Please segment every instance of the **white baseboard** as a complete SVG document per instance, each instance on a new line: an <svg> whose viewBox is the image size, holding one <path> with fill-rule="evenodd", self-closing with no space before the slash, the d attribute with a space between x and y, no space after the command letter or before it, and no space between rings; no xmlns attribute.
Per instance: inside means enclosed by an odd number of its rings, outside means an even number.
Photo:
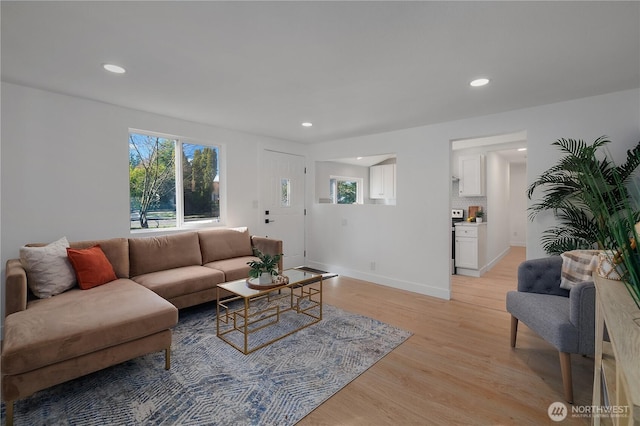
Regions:
<svg viewBox="0 0 640 426"><path fill-rule="evenodd" d="M470 276L473 277L480 277L484 272L485 267L479 270L475 269L470 269L458 267L456 269L456 275Z"/></svg>
<svg viewBox="0 0 640 426"><path fill-rule="evenodd" d="M456 272L457 275L461 275L475 277L481 277L485 273L493 268L503 257L507 255L510 250L510 246L501 253L494 259L486 265L479 269L472 269L457 267Z"/></svg>
<svg viewBox="0 0 640 426"><path fill-rule="evenodd" d="M486 271L490 270L508 254L510 250L510 247L508 247L494 259L490 262L488 264L486 268Z"/></svg>
<svg viewBox="0 0 640 426"><path fill-rule="evenodd" d="M419 283L397 279L372 273L359 271L334 265L330 265L309 260L307 262L308 266L322 270L353 278L371 282L382 285L438 298L448 300L450 300L451 294L450 288L444 289L431 286L426 283Z"/></svg>

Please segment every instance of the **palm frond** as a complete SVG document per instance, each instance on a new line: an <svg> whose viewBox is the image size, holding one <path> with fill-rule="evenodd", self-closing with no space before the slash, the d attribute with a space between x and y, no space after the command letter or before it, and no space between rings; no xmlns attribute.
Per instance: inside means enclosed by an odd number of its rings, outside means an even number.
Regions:
<svg viewBox="0 0 640 426"><path fill-rule="evenodd" d="M574 156L580 156L584 151L586 147L586 143L582 140L578 140L561 138L551 144L560 147L561 151Z"/></svg>
<svg viewBox="0 0 640 426"><path fill-rule="evenodd" d="M594 245L577 237L559 237L553 234L548 235L545 233L541 238L543 248L548 255L557 255L567 251L579 249L592 249Z"/></svg>
<svg viewBox="0 0 640 426"><path fill-rule="evenodd" d="M540 191L537 201L529 207L529 217L532 221L538 214L550 210L558 220L559 225L552 227L543 233L541 240L545 251L550 254L580 248L591 248L597 244L603 247L610 243L612 237L606 230L607 225L605 219L628 207L630 197L625 185L640 164L640 141L634 149L627 151L627 159L624 165L618 167L606 156L598 158L599 150L611 141L605 136L601 136L589 145L580 139L559 139L551 144L557 146L564 155L551 167L530 184L527 190L527 197L531 199L536 191ZM631 217L640 216L634 212Z"/></svg>
<svg viewBox="0 0 640 426"><path fill-rule="evenodd" d="M640 143L639 141L635 148L627 151L627 158L625 163L615 168L619 178L622 183L626 183L638 166L640 166Z"/></svg>

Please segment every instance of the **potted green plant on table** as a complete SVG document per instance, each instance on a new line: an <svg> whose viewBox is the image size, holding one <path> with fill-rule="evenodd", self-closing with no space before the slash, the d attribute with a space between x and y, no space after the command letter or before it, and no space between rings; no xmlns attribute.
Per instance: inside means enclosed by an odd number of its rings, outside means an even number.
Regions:
<svg viewBox="0 0 640 426"><path fill-rule="evenodd" d="M250 266L249 277L257 280L257 284L264 285L271 284L273 280L273 276L278 275L278 264L283 254L272 255L263 253L259 250L253 247L253 255L260 260L254 260L246 263Z"/></svg>
<svg viewBox="0 0 640 426"><path fill-rule="evenodd" d="M477 223L481 223L483 222L484 212L483 210L478 210L475 215L476 221Z"/></svg>

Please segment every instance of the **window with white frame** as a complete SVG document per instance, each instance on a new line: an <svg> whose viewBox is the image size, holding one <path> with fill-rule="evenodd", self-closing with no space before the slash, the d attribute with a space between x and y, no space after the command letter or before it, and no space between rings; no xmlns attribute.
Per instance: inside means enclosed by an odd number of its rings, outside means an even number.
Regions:
<svg viewBox="0 0 640 426"><path fill-rule="evenodd" d="M363 178L346 177L336 176L330 176L330 196L332 204L363 204L363 195L362 191L363 183Z"/></svg>
<svg viewBox="0 0 640 426"><path fill-rule="evenodd" d="M130 229L195 227L221 221L220 174L220 146L195 142L177 137L130 130L129 137L129 177L130 199Z"/></svg>

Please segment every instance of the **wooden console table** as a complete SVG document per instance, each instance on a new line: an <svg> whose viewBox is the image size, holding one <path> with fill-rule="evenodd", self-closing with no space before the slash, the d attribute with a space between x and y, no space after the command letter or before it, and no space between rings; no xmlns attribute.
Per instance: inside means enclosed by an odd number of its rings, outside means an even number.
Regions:
<svg viewBox="0 0 640 426"><path fill-rule="evenodd" d="M593 407L613 408L612 415L596 414L591 418L594 425L606 424L623 425L640 425L640 310L631 297L623 282L605 279L594 273L596 293L595 368L594 372ZM611 342L603 341L605 324ZM626 414L620 415L622 410L626 410ZM619 407L629 407L624 409Z"/></svg>

